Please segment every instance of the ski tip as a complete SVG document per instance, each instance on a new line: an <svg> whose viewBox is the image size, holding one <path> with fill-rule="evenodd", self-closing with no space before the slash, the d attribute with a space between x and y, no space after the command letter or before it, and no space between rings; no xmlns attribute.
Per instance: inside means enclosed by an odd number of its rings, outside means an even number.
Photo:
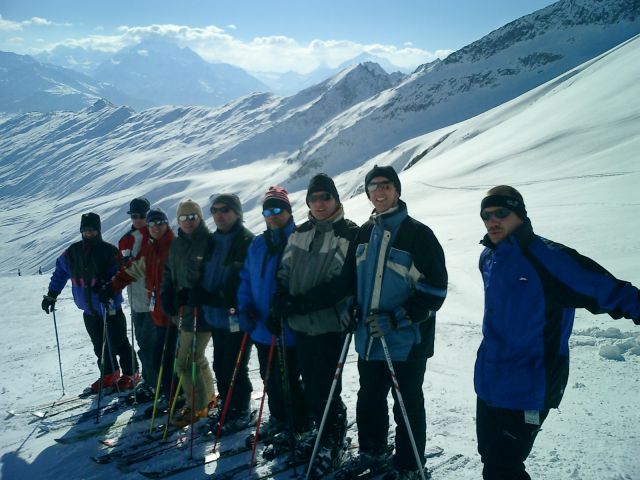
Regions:
<svg viewBox="0 0 640 480"><path fill-rule="evenodd" d="M5 420L11 418L16 415L16 412L13 410L8 410L6 411L7 415L5 418Z"/></svg>
<svg viewBox="0 0 640 480"><path fill-rule="evenodd" d="M432 445L427 447L425 453L425 457L428 458L436 457L442 455L444 451L442 447L436 445Z"/></svg>

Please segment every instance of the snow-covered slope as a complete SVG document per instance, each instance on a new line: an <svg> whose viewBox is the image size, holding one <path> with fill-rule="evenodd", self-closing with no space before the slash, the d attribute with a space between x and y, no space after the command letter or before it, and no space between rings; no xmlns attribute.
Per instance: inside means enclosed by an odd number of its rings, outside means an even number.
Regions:
<svg viewBox="0 0 640 480"><path fill-rule="evenodd" d="M514 184L523 194L536 232L568 245L600 262L613 274L640 286L640 227L637 221L640 199L637 154L640 149L640 85L640 38L636 38L504 105L469 120L408 141L362 165L347 165L337 179L347 217L362 223L371 209L361 189L365 170L374 162L413 166L399 175L410 214L429 225L443 244L450 278L448 298L438 315L435 356L428 362L424 388L427 405L428 445L443 447L445 459L454 454L463 455L458 462L435 470L433 480L478 480L482 467L476 451L474 423L475 399L472 380L475 352L481 340L482 286L477 264L484 227L478 215L480 199L489 187L501 183ZM616 320L579 310L571 344L572 364L568 387L560 409L550 413L526 466L536 480L637 480L638 440L640 436L637 396L640 380L640 330L628 320ZM0 276L0 301L5 306L0 321L4 333L0 339L0 377L6 380L0 390L0 409L15 409L57 398L61 390L52 319L40 311L40 295L46 291L48 277L31 274L36 264L23 268L23 276ZM94 438L72 445L56 445L52 438L78 432L79 426L44 435L24 414L0 422L1 478L80 479L141 478L137 472L122 473L113 465L96 465L88 458L102 450ZM3 212L0 221L7 249L15 258L30 258L30 240L34 246L54 244L53 237L68 234L78 239L78 212L87 208L124 218L124 205L133 194L147 191L132 189L112 195L113 172L105 172L106 179L97 190L90 179L78 185L73 209L62 194L11 205L11 213ZM233 189L244 199L251 198L281 172L268 162L257 162L211 173L178 176L182 190L161 190L169 183L151 178L153 200L162 199L168 205L187 192L202 201L216 188ZM77 392L96 378L95 360L79 313L73 305L69 289L64 290L58 303L58 323L66 392ZM352 350L344 367L343 396L350 419L354 419L358 383L355 356ZM202 478L248 460L245 456L176 475L175 480ZM301 190L292 194L295 218L303 220L305 209ZM247 214L247 225L257 233L263 225L256 208ZM614 345L622 352L622 362L600 353ZM119 167L133 175L138 165L122 162ZM255 392L262 387L255 370L251 373ZM52 219L60 205L68 205L65 213ZM106 238L115 239L116 231L109 230ZM432 459L427 466L436 466L441 459ZM144 466L159 465L156 458ZM288 473L275 478L290 478Z"/></svg>

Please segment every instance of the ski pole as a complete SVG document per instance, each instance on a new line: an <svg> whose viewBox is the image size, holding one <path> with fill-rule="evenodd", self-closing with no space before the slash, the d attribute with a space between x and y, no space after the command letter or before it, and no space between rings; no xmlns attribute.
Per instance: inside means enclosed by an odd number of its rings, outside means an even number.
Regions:
<svg viewBox="0 0 640 480"><path fill-rule="evenodd" d="M274 350L276 337L272 334L268 357L263 384L263 393L259 409L252 449L249 466L248 476L250 477L254 465L256 450L259 438L259 434L267 387L269 379Z"/></svg>
<svg viewBox="0 0 640 480"><path fill-rule="evenodd" d="M386 341L383 335L380 339L390 374L397 398L403 417L412 448L420 473L421 479L425 480L425 476L422 461L420 458L412 431L403 399L396 376Z"/></svg>
<svg viewBox="0 0 640 480"><path fill-rule="evenodd" d="M65 394L65 389L64 385L62 368L61 359L61 353L57 325L55 310L55 305L53 305L52 310L56 340L58 356L59 360L59 366L60 374L62 389L62 396L66 395Z"/></svg>
<svg viewBox="0 0 640 480"><path fill-rule="evenodd" d="M193 333L191 353L192 358L191 373L191 379L192 383L191 390L191 400L190 423L191 427L190 432L190 458L193 458L193 450L194 432L195 428L194 424L195 414L196 381L196 341L197 331L198 309L197 307L193 307Z"/></svg>
<svg viewBox="0 0 640 480"><path fill-rule="evenodd" d="M280 368L282 387L285 398L288 415L288 420L290 432L290 447L294 472L294 476L297 476L297 471L295 453L295 431L291 393L289 378L288 368L286 360L286 348L285 325L286 324L285 317L281 317L280 341L277 346L278 350L278 355L280 359Z"/></svg>
<svg viewBox="0 0 640 480"><path fill-rule="evenodd" d="M132 375L135 382L136 370L137 372L136 365L136 359L134 338L135 330L135 322L134 315L135 315L132 305L130 309L131 313L131 361ZM134 409L138 405L137 398L135 394L135 389L136 385L134 382L133 387L134 404L133 402Z"/></svg>
<svg viewBox="0 0 640 480"><path fill-rule="evenodd" d="M161 386L162 377L164 372L164 364L168 341L169 336L170 326L167 326L165 333L165 335L158 374L155 393L151 419L150 424L149 434L151 434L153 430L155 418L157 411L157 405L159 397Z"/></svg>
<svg viewBox="0 0 640 480"><path fill-rule="evenodd" d="M177 369L177 364L180 348L180 335L182 328L184 307L180 305L179 310L178 333L178 338L176 342L173 366L173 373L170 387L169 398L169 408L167 414L167 419L163 436L163 440L167 439L170 422L177 397L177 393L180 389L182 377L180 376L177 388L174 389Z"/></svg>
<svg viewBox="0 0 640 480"><path fill-rule="evenodd" d="M107 316L108 314L106 305L102 305L103 309L103 336L101 353L100 368L99 390L98 394L98 398L95 423L99 423L100 419L100 410L103 392L104 382L105 356L105 347L108 340L107 329Z"/></svg>
<svg viewBox="0 0 640 480"><path fill-rule="evenodd" d="M318 450L322 434L336 387L341 374L351 338L353 334L350 331L345 337L345 339L331 386L329 395L325 407L312 453L310 459L305 477L305 480L308 480L310 476L313 463Z"/></svg>
<svg viewBox="0 0 640 480"><path fill-rule="evenodd" d="M217 448L228 409L234 388L237 375L245 349L249 334L245 332L242 339L236 362L225 400L222 412L218 420L214 444L211 450L212 453L215 453Z"/></svg>

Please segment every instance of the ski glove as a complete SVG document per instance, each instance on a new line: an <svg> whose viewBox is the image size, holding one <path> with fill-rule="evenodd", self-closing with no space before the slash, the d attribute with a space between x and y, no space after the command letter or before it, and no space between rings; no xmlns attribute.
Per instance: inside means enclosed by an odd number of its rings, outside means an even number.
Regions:
<svg viewBox="0 0 640 480"><path fill-rule="evenodd" d="M278 320L282 317L286 317L295 312L296 308L293 297L287 293L275 293L272 299L270 310L270 316Z"/></svg>
<svg viewBox="0 0 640 480"><path fill-rule="evenodd" d="M191 290L187 288L183 288L183 289L178 290L176 297L177 297L177 302L178 306L185 306L189 305L190 291Z"/></svg>
<svg viewBox="0 0 640 480"><path fill-rule="evenodd" d="M250 334L255 330L256 326L256 320L257 316L255 311L241 311L238 317L240 329L245 332Z"/></svg>
<svg viewBox="0 0 640 480"><path fill-rule="evenodd" d="M398 307L391 312L373 312L366 318L365 323L369 330L370 335L375 338L378 338L386 335L392 331L397 329L406 327L412 324L412 323L403 307Z"/></svg>
<svg viewBox="0 0 640 480"><path fill-rule="evenodd" d="M55 292L49 291L46 296L44 294L43 299L41 304L41 308L48 314L52 311L54 310L56 301L57 295Z"/></svg>
<svg viewBox="0 0 640 480"><path fill-rule="evenodd" d="M282 317L277 317L273 315L269 315L266 321L266 325L267 329L272 335L279 336L282 334Z"/></svg>
<svg viewBox="0 0 640 480"><path fill-rule="evenodd" d="M112 285L110 282L103 284L97 294L99 299L102 304L108 304L114 297L114 293Z"/></svg>

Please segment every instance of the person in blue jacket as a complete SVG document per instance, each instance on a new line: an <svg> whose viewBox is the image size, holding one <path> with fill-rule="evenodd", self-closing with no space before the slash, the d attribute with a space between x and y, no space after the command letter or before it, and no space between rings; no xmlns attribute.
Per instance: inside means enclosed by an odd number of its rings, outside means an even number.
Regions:
<svg viewBox="0 0 640 480"><path fill-rule="evenodd" d="M575 308L585 308L594 314L607 313L614 318L628 317L640 325L640 291L629 283L619 280L594 261L565 246L539 236L533 232L522 195L514 187L502 185L490 189L482 200L480 214L487 231L481 243L486 247L481 254L479 265L485 287L485 300L483 324L483 339L477 353L474 381L477 395L476 426L479 452L483 463L483 479L488 480L530 480L524 463L532 448L536 437L551 408L557 408L566 389L569 371L569 339L573 325Z"/></svg>
<svg viewBox="0 0 640 480"><path fill-rule="evenodd" d="M75 304L83 313L85 326L92 342L98 365L101 364L105 307L98 298L98 292L101 285L111 279L118 269L118 248L102 240L100 216L91 212L82 214L80 228L82 240L71 245L58 257L49 285L47 294L43 298L41 307L47 314L54 309L57 298L69 279L72 283L72 292ZM120 365L125 376L135 376L138 368L134 353L126 334L126 319L121 307L123 299L121 293L117 292L107 310L107 327L108 341L105 347L105 357L103 374L103 388L117 387L120 376ZM89 387L93 393L98 393L100 378Z"/></svg>
<svg viewBox="0 0 640 480"><path fill-rule="evenodd" d="M241 281L238 293L238 305L241 330L250 332L258 353L261 378L265 378L270 347L273 335L266 326L273 296L276 291L276 275L289 237L295 229L295 225L287 190L279 186L270 186L263 199L263 214L267 228L262 234L258 235L250 245L241 275ZM282 382L283 378L281 374L282 360L278 355L283 351L279 349L272 359L267 387L268 403L270 415L269 420L260 430L260 437L267 438L288 429L289 414ZM302 432L308 425L306 404L303 392L294 335L286 322L283 334L286 347L286 362L288 373L288 383L291 400L294 430ZM280 342L282 338L276 338L275 342Z"/></svg>

